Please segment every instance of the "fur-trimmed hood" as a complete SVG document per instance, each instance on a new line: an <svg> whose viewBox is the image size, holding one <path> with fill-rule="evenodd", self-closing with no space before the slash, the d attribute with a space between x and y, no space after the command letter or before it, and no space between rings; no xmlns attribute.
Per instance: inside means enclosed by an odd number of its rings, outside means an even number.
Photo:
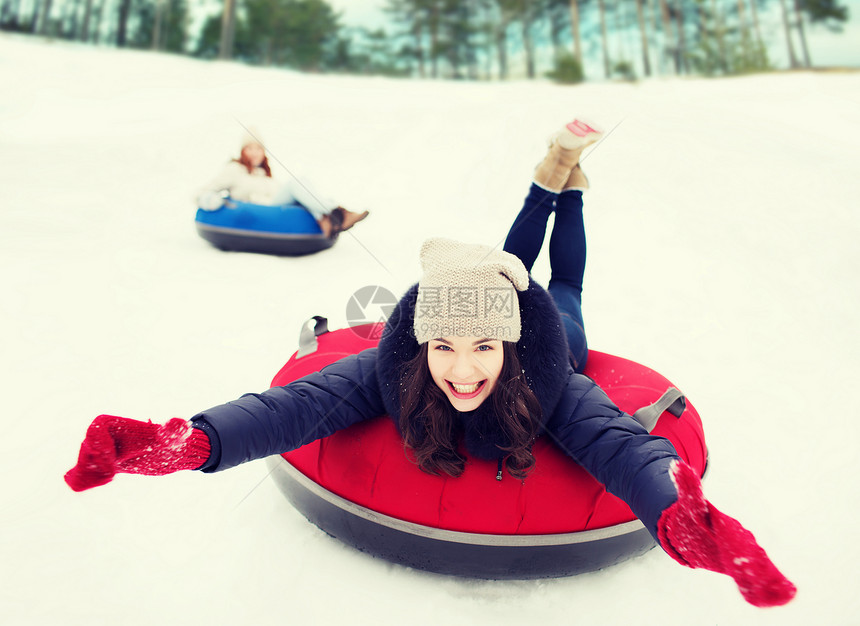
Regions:
<svg viewBox="0 0 860 626"><path fill-rule="evenodd" d="M565 382L572 372L567 341L562 321L551 295L530 277L528 289L518 293L521 321L521 336L516 345L517 353L529 387L535 394L542 408L542 422L546 423L558 404ZM388 413L398 425L400 414L400 375L403 365L418 354L420 347L414 335L413 322L418 289L417 283L407 291L387 321L378 351L376 369L383 401ZM506 454L499 449L509 444L498 427L489 402L484 402L477 410L463 414L466 449L477 458L496 459Z"/></svg>

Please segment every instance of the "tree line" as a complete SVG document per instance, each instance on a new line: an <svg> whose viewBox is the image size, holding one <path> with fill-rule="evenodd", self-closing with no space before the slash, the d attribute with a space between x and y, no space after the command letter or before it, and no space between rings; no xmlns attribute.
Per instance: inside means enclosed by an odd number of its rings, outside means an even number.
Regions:
<svg viewBox="0 0 860 626"><path fill-rule="evenodd" d="M342 26L341 17L325 0L222 0L214 15L192 15L188 0L0 0L0 29L92 43L167 51L207 58L233 59L255 64L288 67L308 71L335 71L429 78L502 79L521 74L531 78L546 75L567 83L585 79L586 58L599 59L599 78L630 78L663 74L729 75L771 69L768 42L775 16L790 68L813 67L813 55L808 43L807 28L816 24L838 33L848 17L848 9L836 0L386 0L383 7L388 26L375 29Z"/></svg>

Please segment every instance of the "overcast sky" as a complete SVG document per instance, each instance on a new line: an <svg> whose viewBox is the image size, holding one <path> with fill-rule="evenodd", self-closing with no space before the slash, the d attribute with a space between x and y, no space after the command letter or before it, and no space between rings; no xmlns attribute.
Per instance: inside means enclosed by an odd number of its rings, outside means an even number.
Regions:
<svg viewBox="0 0 860 626"><path fill-rule="evenodd" d="M386 4L385 0L328 0L328 3L337 11L343 13L343 24L371 26L381 23L382 19L381 12L381 8Z"/></svg>

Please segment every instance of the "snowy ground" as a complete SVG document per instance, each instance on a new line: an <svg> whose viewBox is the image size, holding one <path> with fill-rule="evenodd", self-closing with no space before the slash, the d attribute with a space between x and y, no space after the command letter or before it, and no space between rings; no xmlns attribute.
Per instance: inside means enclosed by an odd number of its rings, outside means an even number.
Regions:
<svg viewBox="0 0 860 626"><path fill-rule="evenodd" d="M722 80L678 80L562 87L541 83L475 84L310 76L160 55L99 49L0 35L0 324L5 415L0 450L0 612L4 624L759 624L849 624L859 619L855 391L858 377L859 246L860 74L797 73ZM656 367L684 390L703 416L713 461L705 492L719 507L745 522L800 591L788 607L763 611L745 604L729 578L680 567L658 550L610 570L568 579L521 582L459 580L408 570L347 549L304 520L277 491L262 460L211 477L191 472L158 479L122 476L106 487L76 495L62 482L91 418L102 412L163 422L263 388L294 349L301 321L317 313L343 327L348 296L373 283L399 294L418 277L417 246L431 234L494 244L502 240L549 133L575 113L585 113L615 131L586 158L593 189L586 198L590 249L585 310L591 345ZM236 152L242 123L262 128L277 174L303 170L350 208L371 208L372 215L327 252L299 259L218 252L196 236L192 193ZM546 281L547 260L540 260L534 274Z"/></svg>

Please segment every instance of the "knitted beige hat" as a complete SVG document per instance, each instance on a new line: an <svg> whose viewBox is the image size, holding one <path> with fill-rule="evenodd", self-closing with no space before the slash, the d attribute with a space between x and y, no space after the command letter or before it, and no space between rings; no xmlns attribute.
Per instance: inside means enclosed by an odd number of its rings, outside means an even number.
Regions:
<svg viewBox="0 0 860 626"><path fill-rule="evenodd" d="M442 238L434 238L424 242L419 255L424 274L419 282L413 323L416 340L421 344L436 338L451 336L472 336L514 342L519 340L521 332L519 302L516 292L528 289L529 275L519 258L512 254L482 245L466 244Z"/></svg>

